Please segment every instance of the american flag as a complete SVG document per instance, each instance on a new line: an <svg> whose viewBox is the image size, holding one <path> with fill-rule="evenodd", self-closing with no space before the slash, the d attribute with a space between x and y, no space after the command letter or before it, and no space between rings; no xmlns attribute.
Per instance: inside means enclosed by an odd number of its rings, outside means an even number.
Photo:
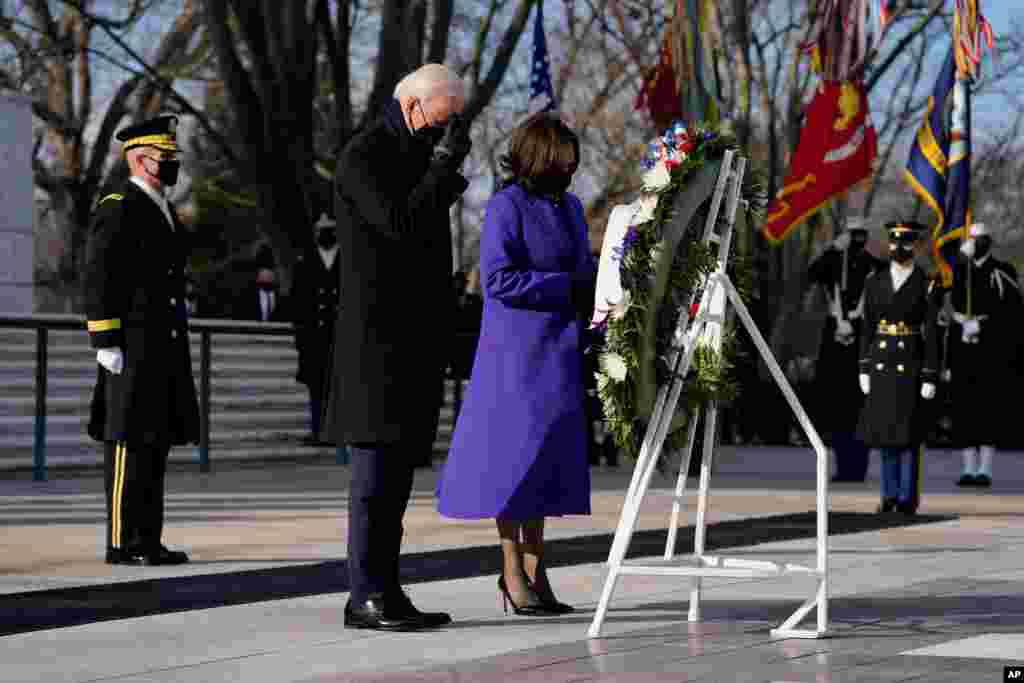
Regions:
<svg viewBox="0 0 1024 683"><path fill-rule="evenodd" d="M548 52L543 27L543 0L537 3L535 19L532 64L530 80L530 98L528 108L529 114L557 110L550 72Z"/></svg>

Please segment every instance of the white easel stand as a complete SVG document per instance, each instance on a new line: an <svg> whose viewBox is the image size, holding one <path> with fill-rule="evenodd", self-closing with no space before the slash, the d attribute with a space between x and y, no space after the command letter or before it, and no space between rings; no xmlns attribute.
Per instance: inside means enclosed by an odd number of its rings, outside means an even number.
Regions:
<svg viewBox="0 0 1024 683"><path fill-rule="evenodd" d="M813 577L817 588L792 615L770 633L773 638L817 638L828 637L828 550L829 454L809 418L727 274L726 268L746 160L727 150L715 190L703 239L719 245L718 269L707 279L697 315L689 322L689 304L681 308L669 365L676 370L670 383L660 389L625 500L608 560L609 570L588 636L598 638L620 575L691 576L688 621L699 621L702 577L769 579L792 575ZM699 413L692 416L673 498L673 504L665 551L660 561L626 562L625 556L637 523L639 512L661 452L692 358L697 343L709 343L720 350L722 325L725 320L726 300L732 304L816 452L816 563L814 567L756 559L705 555L706 517L715 440L718 406L713 400L701 410L705 417L701 470L695 525L694 552L690 557L675 557L675 545ZM723 234L719 237L714 231L727 185L729 197ZM816 625L811 629L799 629L799 623L817 606Z"/></svg>

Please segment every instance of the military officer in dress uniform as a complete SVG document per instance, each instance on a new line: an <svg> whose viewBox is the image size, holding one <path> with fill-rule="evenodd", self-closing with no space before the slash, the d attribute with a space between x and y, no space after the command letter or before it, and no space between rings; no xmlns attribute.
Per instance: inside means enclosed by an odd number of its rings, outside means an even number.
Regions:
<svg viewBox="0 0 1024 683"><path fill-rule="evenodd" d="M296 379L308 388L310 400L311 435L306 441L319 445L323 398L326 394L339 302L340 276L338 261L338 239L335 221L323 213L315 225L314 246L307 250L296 265L292 294L296 345L298 353L298 368Z"/></svg>
<svg viewBox="0 0 1024 683"><path fill-rule="evenodd" d="M864 482L867 473L869 448L856 437L857 422L864 398L857 385L859 350L857 342L860 337L864 312L865 279L884 266L883 262L865 250L868 234L860 219L851 219L845 231L810 265L809 276L812 283L821 287L829 303L829 313L822 336L814 381L815 404L818 408L817 424L828 439L835 455L836 469L833 481Z"/></svg>
<svg viewBox="0 0 1024 683"><path fill-rule="evenodd" d="M1014 376L1008 370L1015 360L1022 300L1015 268L991 255L992 236L985 224L970 225L968 238L960 245L964 261L955 266L953 285L949 295L953 321L951 373L953 392L953 439L963 447L963 470L957 485L989 487L992 481L992 463L997 446L1004 440L1002 433L1010 416L1006 411L1013 401L1007 397L1014 395Z"/></svg>
<svg viewBox="0 0 1024 683"><path fill-rule="evenodd" d="M164 480L169 449L173 444L199 443L199 415L188 344L185 281L186 244L183 229L164 194L176 183L179 167L175 116L164 116L121 130L116 137L122 144L131 176L117 191L102 197L95 209L86 248L84 268L84 296L91 346L97 350L97 379L92 400L88 433L104 443L108 524L106 562L112 564L178 565L189 560L185 552L168 550L162 543Z"/></svg>
<svg viewBox="0 0 1024 683"><path fill-rule="evenodd" d="M930 416L925 403L935 397L937 374L937 297L932 294L929 277L914 262L914 245L924 233L924 226L914 222L887 223L891 261L889 268L873 275L866 281L860 351L860 387L866 396L858 427L858 435L867 445L880 449L882 455L881 512L899 511L909 515L915 514L919 503L920 458Z"/></svg>

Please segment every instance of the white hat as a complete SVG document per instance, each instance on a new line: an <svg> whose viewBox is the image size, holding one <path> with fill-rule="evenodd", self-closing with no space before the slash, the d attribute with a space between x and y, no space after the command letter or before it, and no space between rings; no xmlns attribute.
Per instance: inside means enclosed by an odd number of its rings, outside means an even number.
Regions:
<svg viewBox="0 0 1024 683"><path fill-rule="evenodd" d="M323 212L314 227L318 229L326 227L331 227L336 226L336 221L328 217L328 215L324 212Z"/></svg>
<svg viewBox="0 0 1024 683"><path fill-rule="evenodd" d="M991 233L985 223L975 223L970 225L969 230L969 237L991 236Z"/></svg>

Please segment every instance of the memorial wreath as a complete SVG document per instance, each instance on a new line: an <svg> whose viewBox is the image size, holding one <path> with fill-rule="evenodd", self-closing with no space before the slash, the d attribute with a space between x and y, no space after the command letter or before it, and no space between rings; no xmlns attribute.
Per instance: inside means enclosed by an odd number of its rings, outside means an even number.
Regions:
<svg viewBox="0 0 1024 683"><path fill-rule="evenodd" d="M709 209L708 181L713 188L724 152L739 149L733 136L713 127L675 124L651 145L643 162L645 198L615 253L624 297L599 326L597 387L608 429L621 450L634 457L638 454L642 432L652 412L658 388L670 382L668 356L680 310L696 292L689 315L694 317L706 278L717 266L717 247L701 240ZM723 331L721 348L698 342L685 389L665 441L666 450L677 450L685 445L687 420L703 404L710 400L730 402L740 390L735 370L739 351L734 327L730 324ZM760 178L747 168L735 223L737 232L761 221L766 201ZM750 267L734 250L730 263L730 275L743 297L749 290ZM676 212L689 201L692 217L682 226ZM724 201L718 219L725 220Z"/></svg>

